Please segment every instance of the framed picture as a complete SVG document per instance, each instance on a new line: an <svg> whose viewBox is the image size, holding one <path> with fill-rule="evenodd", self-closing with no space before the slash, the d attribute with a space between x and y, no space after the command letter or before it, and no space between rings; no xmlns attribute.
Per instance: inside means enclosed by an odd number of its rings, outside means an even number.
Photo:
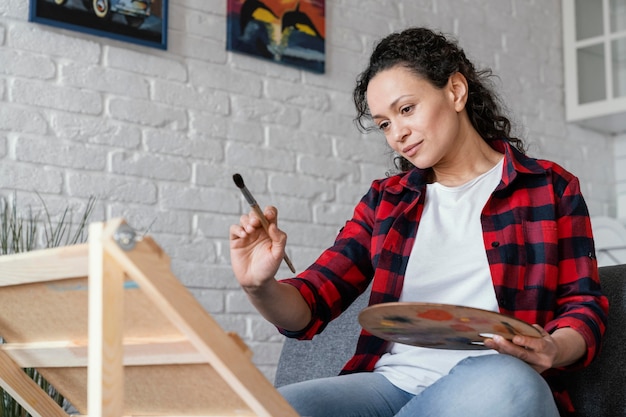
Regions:
<svg viewBox="0 0 626 417"><path fill-rule="evenodd" d="M167 45L167 0L30 0L29 19L30 21L92 34L135 43L155 48L166 49Z"/></svg>
<svg viewBox="0 0 626 417"><path fill-rule="evenodd" d="M325 73L325 0L227 0L227 50L249 54L263 59L319 73Z"/></svg>

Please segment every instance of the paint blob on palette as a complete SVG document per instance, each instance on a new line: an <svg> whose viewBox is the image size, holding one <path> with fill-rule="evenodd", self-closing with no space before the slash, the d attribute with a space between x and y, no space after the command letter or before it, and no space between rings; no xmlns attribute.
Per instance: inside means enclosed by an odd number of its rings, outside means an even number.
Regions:
<svg viewBox="0 0 626 417"><path fill-rule="evenodd" d="M496 334L510 340L516 335L540 337L539 331L528 323L496 312L469 307L445 304L410 302L394 302L369 306L360 312L359 321L362 327L373 335L389 341L415 346L444 349L466 350L487 349L483 342L485 338L489 338Z"/></svg>

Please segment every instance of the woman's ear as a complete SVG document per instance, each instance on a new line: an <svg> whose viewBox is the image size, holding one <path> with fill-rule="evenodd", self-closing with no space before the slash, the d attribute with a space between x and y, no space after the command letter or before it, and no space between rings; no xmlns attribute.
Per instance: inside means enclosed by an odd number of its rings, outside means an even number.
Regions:
<svg viewBox="0 0 626 417"><path fill-rule="evenodd" d="M465 107L468 97L468 84L466 79L464 75L459 72L456 72L450 76L449 81L449 90L454 103L455 110L458 112L462 111Z"/></svg>

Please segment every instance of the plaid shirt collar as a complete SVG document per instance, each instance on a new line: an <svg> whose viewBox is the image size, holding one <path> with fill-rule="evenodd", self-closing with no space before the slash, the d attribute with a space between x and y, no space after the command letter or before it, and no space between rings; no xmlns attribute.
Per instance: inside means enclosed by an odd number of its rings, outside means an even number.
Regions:
<svg viewBox="0 0 626 417"><path fill-rule="evenodd" d="M528 157L510 145L508 141L502 140L493 140L488 142L493 149L505 155L505 167L503 171L502 181L495 191L505 188L513 182L518 174L545 174L546 170L534 159ZM387 188L386 192L397 194L401 193L403 189L407 189L419 192L427 183L432 169L427 169L413 168L394 186Z"/></svg>

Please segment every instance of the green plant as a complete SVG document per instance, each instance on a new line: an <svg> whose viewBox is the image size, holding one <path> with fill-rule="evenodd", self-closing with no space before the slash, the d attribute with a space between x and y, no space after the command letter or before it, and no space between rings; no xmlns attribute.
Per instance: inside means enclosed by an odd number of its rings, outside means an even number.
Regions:
<svg viewBox="0 0 626 417"><path fill-rule="evenodd" d="M20 253L42 248L49 248L76 244L85 241L85 237L89 218L95 205L95 198L89 198L83 212L75 224L72 209L68 207L60 215L57 221L53 219L42 197L38 195L43 207L43 220L40 220L41 214L34 214L30 205L26 211L25 218L18 206L15 194L10 202L5 198L0 199L0 255ZM0 388L0 417L29 417L30 415L25 409L6 392ZM50 395L57 404L64 406L64 398L33 367L23 370L46 392ZM43 232L39 232L39 226L43 226ZM0 343L4 342L0 334Z"/></svg>

